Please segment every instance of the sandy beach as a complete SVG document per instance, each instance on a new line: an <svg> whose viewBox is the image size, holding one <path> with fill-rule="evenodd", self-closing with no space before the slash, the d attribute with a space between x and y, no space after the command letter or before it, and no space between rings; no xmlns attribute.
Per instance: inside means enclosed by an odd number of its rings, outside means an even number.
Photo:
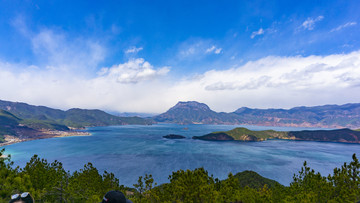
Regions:
<svg viewBox="0 0 360 203"><path fill-rule="evenodd" d="M0 143L0 147L17 143L22 142L33 140L41 139L45 139L57 137L61 137L80 136L90 136L91 134L87 132L79 131L54 131L42 130L41 132L40 130L38 135L34 135L26 136L26 135L19 137L17 137L9 135L5 135L5 141L4 143Z"/></svg>

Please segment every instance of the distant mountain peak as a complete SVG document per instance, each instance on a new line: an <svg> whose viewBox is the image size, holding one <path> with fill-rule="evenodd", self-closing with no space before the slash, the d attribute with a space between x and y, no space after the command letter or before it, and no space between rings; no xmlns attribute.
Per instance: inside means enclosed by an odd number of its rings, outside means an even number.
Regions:
<svg viewBox="0 0 360 203"><path fill-rule="evenodd" d="M211 110L206 104L197 102L198 101L181 101L179 102L173 107L169 109L169 111L171 110L186 108L197 109L205 111L211 111Z"/></svg>

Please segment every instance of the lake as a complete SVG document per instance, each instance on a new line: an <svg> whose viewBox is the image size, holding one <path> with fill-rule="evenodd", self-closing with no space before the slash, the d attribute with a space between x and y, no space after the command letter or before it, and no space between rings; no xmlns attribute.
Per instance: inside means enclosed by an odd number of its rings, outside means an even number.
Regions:
<svg viewBox="0 0 360 203"><path fill-rule="evenodd" d="M229 172L235 173L247 170L252 170L267 178L273 179L285 185L289 185L292 180L293 174L299 171L304 161L307 161L309 166L324 175L331 173L335 167L339 167L345 162L350 162L353 153L360 154L360 145L339 143L302 141L270 140L262 142L210 141L192 140L191 136L200 136L215 131L229 130L240 126L228 125L192 125L158 124L149 126L130 125L126 126L94 127L86 129L93 135L89 136L55 138L29 141L6 146L6 154L12 154L12 159L16 165L23 167L35 153L51 162L57 160L63 163L65 169L72 172L83 168L84 164L91 162L101 172L106 171L113 172L123 185L131 186L137 182L138 177L151 173L158 184L168 182L168 176L174 171L181 169L194 169L202 166L211 174L220 179L225 179ZM283 131L311 129L310 128L271 127L251 126L242 126L254 130L263 130L270 129ZM168 134L179 134L187 137L186 139L176 140L170 140L161 137Z"/></svg>

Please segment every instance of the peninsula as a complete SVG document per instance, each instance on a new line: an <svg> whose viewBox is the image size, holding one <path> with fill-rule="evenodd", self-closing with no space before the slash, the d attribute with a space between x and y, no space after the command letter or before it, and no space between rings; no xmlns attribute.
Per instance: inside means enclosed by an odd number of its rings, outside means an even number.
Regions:
<svg viewBox="0 0 360 203"><path fill-rule="evenodd" d="M29 140L49 138L53 137L78 136L91 135L87 132L79 131L86 127L101 126L139 124L137 125L150 125L154 123L151 119L146 119L138 117L118 117L97 109L91 110L74 108L64 111L43 106L35 106L24 103L5 101L0 100L0 146Z"/></svg>
<svg viewBox="0 0 360 203"><path fill-rule="evenodd" d="M201 136L194 136L193 139L196 139L212 141L230 141L234 140L241 141L264 141L270 139L284 139L289 140L318 141L333 142L352 143L356 143L360 144L360 131L356 130L347 129L325 130L315 130L293 131L287 131L289 132L281 131L268 130L262 131L253 131L246 128L236 128L229 131L219 132L215 132L211 133Z"/></svg>

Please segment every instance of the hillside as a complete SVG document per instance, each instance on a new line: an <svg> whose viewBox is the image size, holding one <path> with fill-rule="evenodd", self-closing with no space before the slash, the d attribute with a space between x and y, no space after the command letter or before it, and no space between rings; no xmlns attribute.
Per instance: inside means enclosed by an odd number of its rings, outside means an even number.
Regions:
<svg viewBox="0 0 360 203"><path fill-rule="evenodd" d="M99 126L120 125L137 124L141 125L145 125L154 124L151 120L138 117L119 117L112 115L100 110L93 110L75 109L71 109L65 112L65 118L57 121L68 126L73 127L79 128L87 126Z"/></svg>
<svg viewBox="0 0 360 203"><path fill-rule="evenodd" d="M205 104L192 101L188 102L180 102L166 112L152 118L158 122L185 124L235 124L250 125L273 126L311 127L344 128L351 128L355 129L360 127L360 104L329 105L310 107L297 107L290 109L253 109L244 107L240 108L233 112L229 113L219 113L212 110Z"/></svg>
<svg viewBox="0 0 360 203"><path fill-rule="evenodd" d="M262 141L270 139L286 139L308 141L320 141L333 142L356 143L360 143L360 131L352 130L348 129L326 130L315 130L293 131L286 132L269 130L263 131L252 131L248 129L244 128L236 128L230 131L220 132L215 132L211 133L201 136L194 136L193 139L198 139L202 140L215 141L235 140L240 141Z"/></svg>
<svg viewBox="0 0 360 203"><path fill-rule="evenodd" d="M5 101L0 100L0 109L10 112L20 118L27 120L25 124L30 124L33 126L38 126L54 128L66 126L77 128L80 128L90 126L97 126L120 125L133 124L148 125L153 123L153 121L149 119L145 119L137 117L120 117L112 115L100 110L72 109L65 111L57 109L53 109L48 107L42 106L37 106L31 105L24 103Z"/></svg>
<svg viewBox="0 0 360 203"><path fill-rule="evenodd" d="M23 124L24 122L25 121L17 117L9 112L2 110L0 110L0 143L6 142L5 141L5 137L6 135L10 136L14 136L20 139L22 139L25 137L33 137L41 134L39 131Z"/></svg>
<svg viewBox="0 0 360 203"><path fill-rule="evenodd" d="M65 111L50 108L43 106L35 106L23 103L4 101L0 100L0 143L5 144L14 143L27 140L53 137L60 136L87 135L87 132L81 132L71 131L70 128L82 128L91 126L125 125L130 124L149 125L154 123L154 121L150 119L146 119L138 117L120 117L112 115L100 110L72 109Z"/></svg>
<svg viewBox="0 0 360 203"><path fill-rule="evenodd" d="M337 142L356 143L360 143L360 131L356 131L348 129L340 129L336 130L332 130L328 131L326 130L308 131L292 131L287 135L295 137L298 140L302 140L309 141L307 140L314 141L324 141Z"/></svg>
<svg viewBox="0 0 360 203"><path fill-rule="evenodd" d="M4 135L15 135L14 127L18 126L20 119L8 112L3 110L0 110L0 143L4 141Z"/></svg>
<svg viewBox="0 0 360 203"><path fill-rule="evenodd" d="M229 131L221 132L215 132L211 133L201 136L194 136L193 139L210 140L230 140L249 141L263 141L269 139L290 139L288 135L288 132L283 132L271 130L261 131L252 131L246 128L236 128Z"/></svg>

